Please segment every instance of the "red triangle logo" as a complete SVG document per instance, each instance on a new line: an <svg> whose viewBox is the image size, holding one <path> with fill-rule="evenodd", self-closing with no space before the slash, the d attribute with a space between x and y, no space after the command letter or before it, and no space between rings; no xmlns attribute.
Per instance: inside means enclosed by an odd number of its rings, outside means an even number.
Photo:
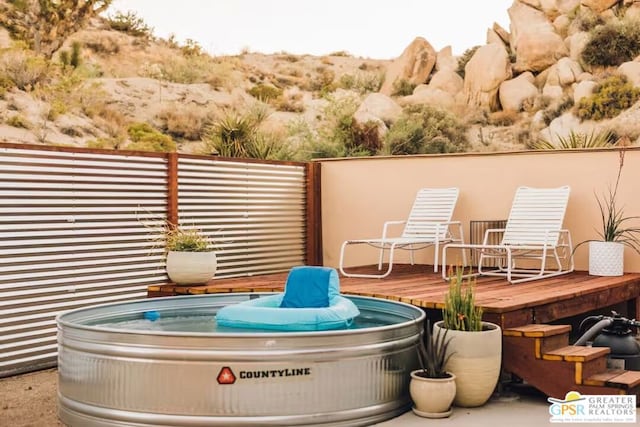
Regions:
<svg viewBox="0 0 640 427"><path fill-rule="evenodd" d="M226 385L235 383L236 379L236 378L231 368L224 366L220 371L217 377L217 382L222 385Z"/></svg>

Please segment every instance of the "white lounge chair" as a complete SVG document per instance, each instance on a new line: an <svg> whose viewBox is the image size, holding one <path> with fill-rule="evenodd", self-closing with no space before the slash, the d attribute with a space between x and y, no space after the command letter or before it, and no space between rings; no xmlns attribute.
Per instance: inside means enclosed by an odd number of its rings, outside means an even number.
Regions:
<svg viewBox="0 0 640 427"><path fill-rule="evenodd" d="M563 221L571 188L567 186L556 188L541 188L519 187L516 192L507 223L504 229L490 229L485 232L483 244L448 244L443 247L442 270L443 278L447 279L447 251L452 248L479 252L479 258L476 275L503 276L511 283L516 283L550 277L568 273L574 270L571 236L568 230L562 228ZM488 244L493 233L502 233L502 238L499 244ZM488 269L482 264L487 260L493 260L494 267ZM547 266L549 259L555 263L555 268L551 270Z"/></svg>
<svg viewBox="0 0 640 427"><path fill-rule="evenodd" d="M345 241L342 245L340 254L339 269L344 276L351 277L383 278L389 275L393 267L394 249L410 250L410 264L414 264L413 251L424 249L434 245L434 271L437 272L439 263L438 259L442 244L449 242L464 242L461 221L451 221L453 213L459 194L458 188L423 188L418 192L409 216L406 221L388 221L384 223L381 238L350 240ZM346 272L344 268L344 259L346 246L356 244L366 244L380 249L378 267L378 271L382 270L385 250L389 250L388 269L382 274L358 274ZM406 224L400 237L388 237L389 225L400 225ZM457 229L455 237L452 232L452 228Z"/></svg>

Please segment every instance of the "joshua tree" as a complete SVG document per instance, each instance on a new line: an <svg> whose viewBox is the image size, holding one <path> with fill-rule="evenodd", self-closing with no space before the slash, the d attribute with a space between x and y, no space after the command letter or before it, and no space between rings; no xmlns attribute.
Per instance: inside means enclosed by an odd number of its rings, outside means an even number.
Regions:
<svg viewBox="0 0 640 427"><path fill-rule="evenodd" d="M50 58L53 54L62 44L67 37L85 26L90 19L108 8L113 0L9 0L0 2L0 25L8 29L14 38L25 42L31 49Z"/></svg>

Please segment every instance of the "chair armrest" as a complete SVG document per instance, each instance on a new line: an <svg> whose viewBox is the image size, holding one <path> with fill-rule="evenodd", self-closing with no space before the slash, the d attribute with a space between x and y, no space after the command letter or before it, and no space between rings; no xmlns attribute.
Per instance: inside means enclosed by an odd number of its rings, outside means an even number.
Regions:
<svg viewBox="0 0 640 427"><path fill-rule="evenodd" d="M382 239L385 239L387 234L388 228L391 225L398 225L405 224L406 222L406 220L397 220L395 221L386 221L383 226L382 237Z"/></svg>
<svg viewBox="0 0 640 427"><path fill-rule="evenodd" d="M483 245L487 245L488 244L489 236L490 234L505 233L503 232L507 229L504 228L498 229L493 228L495 229L489 229L485 230L485 233L483 241Z"/></svg>

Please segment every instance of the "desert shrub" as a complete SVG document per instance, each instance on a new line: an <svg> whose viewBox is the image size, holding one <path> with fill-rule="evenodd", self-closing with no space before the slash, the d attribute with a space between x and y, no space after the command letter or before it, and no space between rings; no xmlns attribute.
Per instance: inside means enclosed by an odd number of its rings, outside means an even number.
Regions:
<svg viewBox="0 0 640 427"><path fill-rule="evenodd" d="M519 113L511 110L506 110L504 111L497 111L489 114L488 119L488 124L495 126L510 126L514 124L519 118Z"/></svg>
<svg viewBox="0 0 640 427"><path fill-rule="evenodd" d="M305 111L305 107L303 101L303 97L302 93L289 93L287 94L283 94L277 101L275 106L278 111L301 113Z"/></svg>
<svg viewBox="0 0 640 427"><path fill-rule="evenodd" d="M188 56L196 56L203 55L204 51L200 44L196 41L189 38L185 40L184 46L183 44L180 48L183 55Z"/></svg>
<svg viewBox="0 0 640 427"><path fill-rule="evenodd" d="M475 46L466 50L458 60L458 65L456 71L464 80L465 77L465 68L470 59L471 59L480 46Z"/></svg>
<svg viewBox="0 0 640 427"><path fill-rule="evenodd" d="M94 36L91 40L84 41L84 47L98 54L107 55L114 55L120 52L121 47L119 43L118 38L112 34L108 33L104 34L105 33Z"/></svg>
<svg viewBox="0 0 640 427"><path fill-rule="evenodd" d="M47 85L39 85L33 90L34 97L45 102L49 105L49 109L47 117L49 120L53 120L60 115L76 109L80 108L80 101L83 91L82 85L85 80L82 75L74 69L72 70L58 74L57 78Z"/></svg>
<svg viewBox="0 0 640 427"><path fill-rule="evenodd" d="M82 60L81 55L81 45L80 43L76 41L77 42L73 42L71 48L71 52L69 61L69 65L74 68L78 68L81 64Z"/></svg>
<svg viewBox="0 0 640 427"><path fill-rule="evenodd" d="M330 99L330 103L324 109L326 126L320 132L321 137L336 144L339 148L340 157L365 155L372 154L367 148L361 147L355 138L354 127L356 123L353 116L358 106L357 99L350 97L346 97L341 99Z"/></svg>
<svg viewBox="0 0 640 427"><path fill-rule="evenodd" d="M64 66L68 65L72 67L73 68L78 68L81 64L81 44L77 41L72 43L71 50L68 60L69 60L68 64L63 63Z"/></svg>
<svg viewBox="0 0 640 427"><path fill-rule="evenodd" d="M551 103L544 110L542 114L542 118L544 122L547 126L556 118L562 115L566 111L574 106L574 100L572 96L565 96L558 101Z"/></svg>
<svg viewBox="0 0 640 427"><path fill-rule="evenodd" d="M249 89L248 93L255 98L259 100L264 102L268 102L274 100L278 98L282 95L282 89L276 87L271 85L262 84L258 84Z"/></svg>
<svg viewBox="0 0 640 427"><path fill-rule="evenodd" d="M621 112L631 107L640 97L640 89L636 88L622 75L614 75L605 79L596 86L592 95L581 99L578 104L576 114L581 120L600 120L617 116Z"/></svg>
<svg viewBox="0 0 640 427"><path fill-rule="evenodd" d="M384 80L384 73L380 72L359 72L352 74L345 74L341 76L338 82L339 87L350 90L356 91L362 94L373 92L378 92L380 89Z"/></svg>
<svg viewBox="0 0 640 427"><path fill-rule="evenodd" d="M414 89L418 85L412 83L405 79L399 79L393 82L392 96L407 96L413 94Z"/></svg>
<svg viewBox="0 0 640 427"><path fill-rule="evenodd" d="M15 114L8 117L4 122L9 126L20 128L29 129L33 128L33 124L24 116L20 114Z"/></svg>
<svg viewBox="0 0 640 427"><path fill-rule="evenodd" d="M18 48L3 50L0 56L0 77L7 79L13 83L13 86L21 90L30 91L39 83L45 83L50 80L53 74L53 70L48 60L42 57L36 55L31 51Z"/></svg>
<svg viewBox="0 0 640 427"><path fill-rule="evenodd" d="M640 25L635 22L623 22L619 23L612 23L596 27L591 33L590 39L585 46L581 54L582 59L585 64L596 66L617 66L625 62L630 61L640 53Z"/></svg>
<svg viewBox="0 0 640 427"><path fill-rule="evenodd" d="M394 155L417 154L464 152L469 144L465 134L466 128L453 114L428 106L412 106L405 109L403 114L391 127L385 138L386 151Z"/></svg>
<svg viewBox="0 0 640 427"><path fill-rule="evenodd" d="M284 52L278 56L277 55L277 59L278 59L293 63L298 62L300 59L300 57L295 55Z"/></svg>
<svg viewBox="0 0 640 427"><path fill-rule="evenodd" d="M235 83L233 79L233 72L235 65L234 61L222 60L217 60L206 55L198 55L196 56L184 56L172 58L154 67L149 67L149 71L157 75L159 74L164 80L171 82L187 84L200 83L207 83L216 88L224 87L227 88L232 88ZM152 68L159 68L157 71Z"/></svg>
<svg viewBox="0 0 640 427"><path fill-rule="evenodd" d="M191 56L187 57L175 57L161 64L161 74L164 79L170 82L186 84L202 83L207 81L211 74L210 69L211 62L208 58L200 56Z"/></svg>
<svg viewBox="0 0 640 427"><path fill-rule="evenodd" d="M356 149L361 149L366 151L373 155L377 153L382 147L382 143L378 127L378 123L371 121L363 123L358 123L354 121L351 126L352 137L351 142L352 147Z"/></svg>
<svg viewBox="0 0 640 427"><path fill-rule="evenodd" d="M323 110L321 125L316 132L306 131L300 149L302 160L314 158L356 157L376 154L374 146L377 145L371 139L369 132L371 128L368 124L364 129L354 121L353 116L359 105L357 97L350 97L336 98L329 96L328 103Z"/></svg>
<svg viewBox="0 0 640 427"><path fill-rule="evenodd" d="M313 75L303 89L318 93L320 96L324 96L331 92L335 91L336 87L335 78L335 73L330 69L323 67L316 67L316 74Z"/></svg>
<svg viewBox="0 0 640 427"><path fill-rule="evenodd" d="M152 37L153 29L146 24L142 18L132 11L125 13L118 11L114 15L107 17L107 22L112 29L118 31L126 33L133 36L139 37L150 38Z"/></svg>
<svg viewBox="0 0 640 427"><path fill-rule="evenodd" d="M582 31L591 31L596 27L600 25L605 24L603 18L597 13L590 9L586 8L576 8L576 13L581 12L574 18L577 20L578 28Z"/></svg>
<svg viewBox="0 0 640 427"><path fill-rule="evenodd" d="M329 54L329 56L346 57L351 57L352 55L348 52L344 50L340 50L342 51L336 51Z"/></svg>
<svg viewBox="0 0 640 427"><path fill-rule="evenodd" d="M204 135L207 127L213 119L207 111L200 108L179 107L175 106L163 109L157 116L162 123L161 129L170 136L177 138L183 138L189 140L200 140Z"/></svg>
<svg viewBox="0 0 640 427"><path fill-rule="evenodd" d="M142 122L129 125L127 132L132 142L126 145L126 149L144 151L167 152L171 152L176 151L176 145L171 137L162 133L147 123L140 123Z"/></svg>
<svg viewBox="0 0 640 427"><path fill-rule="evenodd" d="M98 138L94 140L87 141L86 145L88 148L103 149L111 149L115 150L117 149L121 149L124 141L118 138Z"/></svg>

